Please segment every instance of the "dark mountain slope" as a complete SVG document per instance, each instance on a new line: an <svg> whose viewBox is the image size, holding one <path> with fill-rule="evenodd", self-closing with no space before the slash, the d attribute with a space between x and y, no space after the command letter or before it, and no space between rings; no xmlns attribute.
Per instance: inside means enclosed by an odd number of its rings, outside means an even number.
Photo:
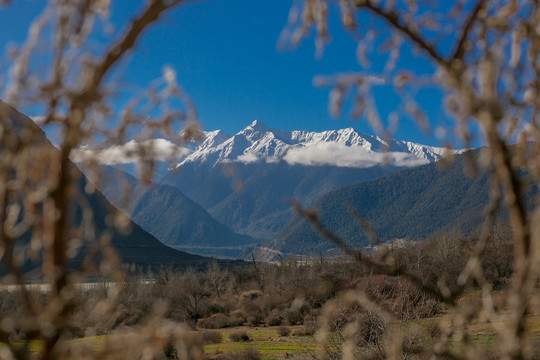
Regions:
<svg viewBox="0 0 540 360"><path fill-rule="evenodd" d="M209 259L196 255L187 253L173 249L165 245L130 219L128 227L131 230L126 234L119 232L108 226L107 216L117 211L98 190L90 194L86 194L85 196L93 212L93 218L97 234L109 228L112 236L111 243L116 250L122 262L129 263L145 267L152 267L171 266L184 268L187 267L203 267L208 263ZM81 175L79 182L79 186L82 194L87 184L87 180ZM81 209L77 205L76 210L75 223L80 223L80 213Z"/></svg>
<svg viewBox="0 0 540 360"><path fill-rule="evenodd" d="M483 221L483 209L488 201L489 187L487 174L483 173L472 178L464 173L464 156L457 156L455 161L447 167L442 167L438 164L430 164L415 168L398 172L372 181L342 187L325 195L315 202L313 206L317 211L323 224L353 246L364 246L370 244L367 236L350 213L349 206L357 209L362 216L370 221L381 240L385 241L397 238L423 238L437 231L447 228L459 228L467 234L477 228ZM268 242L268 246L287 253L306 253L322 251L332 247L327 240L321 238L304 219L297 218L275 237L272 241Z"/></svg>
<svg viewBox="0 0 540 360"><path fill-rule="evenodd" d="M206 210L185 195L175 187L167 185L155 184L148 186L139 183L134 177L115 168L109 167L102 167L105 179L98 186L113 204L131 216L133 220L164 243L170 246L181 247L185 246L210 247L236 246L242 247L248 244L258 243L258 241L248 236L234 233L231 229L215 220ZM126 185L129 190L127 200L124 192Z"/></svg>
<svg viewBox="0 0 540 360"><path fill-rule="evenodd" d="M166 246L129 219L127 228L131 229L130 234L124 234L109 226L111 222L111 214L117 211L105 198L99 191L87 192L89 182L74 164L73 170L75 177L79 179L76 188L92 212L93 229L96 234L109 233L112 245L116 250L122 262L129 263L145 267L150 267L170 266L182 268L189 267L204 267L210 259L176 250ZM56 151L53 146L47 139L43 131L36 126L33 121L10 106L0 101L0 111L1 123L8 124L32 137L30 143L41 151ZM72 227L76 227L81 222L82 214L82 209L78 201L74 198L70 206L71 221ZM78 255L71 260L71 266L78 266L90 244L84 243L92 239L83 239L83 245ZM24 250L31 236L29 232L19 238L17 247L20 251ZM28 271L39 266L40 260L25 263L24 270ZM39 164L29 163L29 167L35 166L39 168Z"/></svg>
<svg viewBox="0 0 540 360"><path fill-rule="evenodd" d="M224 225L218 222L199 205L181 193L177 188L167 185L158 185L150 187L138 200L137 204L131 214L134 220L163 242L171 246L237 246L256 243L254 239L248 236L237 234Z"/></svg>
<svg viewBox="0 0 540 360"><path fill-rule="evenodd" d="M192 199L203 206L214 218L238 232L261 238L269 238L294 219L294 215L290 210L290 199L294 198L309 204L327 192L344 185L373 179L398 170L396 167L375 166L363 169L332 166L314 166L290 165L282 161L277 163L260 162L249 164L238 163L226 164L218 164L209 169L205 164L198 166L188 164L170 172L160 183L175 186Z"/></svg>

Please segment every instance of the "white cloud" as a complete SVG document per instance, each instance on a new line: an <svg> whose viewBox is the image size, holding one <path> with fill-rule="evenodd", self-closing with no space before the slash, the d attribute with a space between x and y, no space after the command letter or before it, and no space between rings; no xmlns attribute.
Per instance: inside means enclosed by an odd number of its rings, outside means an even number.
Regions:
<svg viewBox="0 0 540 360"><path fill-rule="evenodd" d="M239 161L243 163L248 164L255 162L256 162L259 160L257 156L255 154L251 153L247 153L245 154L240 155L237 157L237 161Z"/></svg>
<svg viewBox="0 0 540 360"><path fill-rule="evenodd" d="M284 157L285 161L292 165L298 164L312 166L325 165L329 165L341 167L367 168L382 164L387 164L397 166L412 167L428 163L429 161L425 159L418 159L414 155L407 153L397 152L379 153L368 151L361 147L357 146L349 146L338 143L320 143L312 146L299 147L289 150Z"/></svg>
<svg viewBox="0 0 540 360"><path fill-rule="evenodd" d="M429 159L421 159L416 157L412 154L403 152L389 152L388 154L390 157L391 162L389 164L402 167L414 167L430 163Z"/></svg>
<svg viewBox="0 0 540 360"><path fill-rule="evenodd" d="M84 147L74 150L72 154L72 161L77 162L95 160L102 164L107 165L134 163L144 160L167 161L181 159L190 153L188 149L178 146L167 140L163 139L153 139L140 142L132 140L122 145L117 145L104 149L91 149Z"/></svg>

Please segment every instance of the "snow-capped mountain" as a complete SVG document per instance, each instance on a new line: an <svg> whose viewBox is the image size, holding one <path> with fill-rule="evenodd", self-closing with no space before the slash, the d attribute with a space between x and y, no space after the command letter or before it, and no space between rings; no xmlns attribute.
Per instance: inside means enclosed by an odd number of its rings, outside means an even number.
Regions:
<svg viewBox="0 0 540 360"><path fill-rule="evenodd" d="M175 186L206 209L214 217L234 230L260 239L270 237L290 222L295 217L290 208L290 199L296 199L307 207L318 197L341 186L371 180L398 170L437 161L444 153L445 149L396 140L386 141L376 136L364 135L351 128L320 132L298 131L285 131L269 128L259 121L255 121L233 136L219 130L201 133L198 139L188 144L189 153L162 179L162 183Z"/></svg>
<svg viewBox="0 0 540 360"><path fill-rule="evenodd" d="M298 131L286 131L273 129L256 120L247 127L235 135L230 135L219 130L208 132L202 132L201 137L188 145L191 151L176 167L192 164L203 164L214 167L218 164L235 162L250 163L261 161L269 163L284 161L291 165L330 165L344 167L365 168L384 163L402 167L411 167L435 161L441 158L446 149L397 140L386 141L377 136L361 134L352 128L320 132Z"/></svg>

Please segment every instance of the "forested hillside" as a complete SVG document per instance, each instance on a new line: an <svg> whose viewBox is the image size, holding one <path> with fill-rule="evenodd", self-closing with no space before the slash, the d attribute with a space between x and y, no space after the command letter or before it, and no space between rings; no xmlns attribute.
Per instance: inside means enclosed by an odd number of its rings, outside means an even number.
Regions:
<svg viewBox="0 0 540 360"><path fill-rule="evenodd" d="M386 241L398 238L422 239L435 232L455 227L466 233L474 231L483 221L483 210L488 201L489 189L488 177L485 172L472 177L465 172L465 156L457 156L454 162L445 167L437 163L398 172L375 180L342 187L325 195L315 202L313 207L317 212L322 223L352 246L366 246L370 243L365 231L359 226L357 221L351 213L351 208L355 209L359 214L370 222L381 240ZM332 245L315 232L307 221L298 217L273 239L268 245L286 253L302 253L317 252L329 249Z"/></svg>

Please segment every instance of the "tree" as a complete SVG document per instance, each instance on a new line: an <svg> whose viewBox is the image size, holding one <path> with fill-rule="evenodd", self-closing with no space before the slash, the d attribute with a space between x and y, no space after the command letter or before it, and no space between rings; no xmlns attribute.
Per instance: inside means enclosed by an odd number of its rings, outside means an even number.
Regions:
<svg viewBox="0 0 540 360"><path fill-rule="evenodd" d="M225 285L227 279L227 275L228 275L226 270L220 268L216 260L215 259L208 264L207 271L206 276L207 274L208 281L210 285L215 292L219 300L221 300L221 294Z"/></svg>
<svg viewBox="0 0 540 360"><path fill-rule="evenodd" d="M107 358L138 356L144 352L151 357L163 357L163 346L171 339L179 348L190 349L184 328L164 320L165 306L154 306L154 317L132 335L109 343L99 352L85 352L78 348L68 348L68 331L74 310L78 307L75 288L78 274L70 270L69 261L81 248L81 243L91 242L101 255L101 269L119 285L123 282L113 250L108 244L107 234L96 234L92 222L91 210L81 193L92 190L78 188L79 175L70 159L75 148L98 138L103 146L123 140L130 133L137 131L143 141L149 132L171 135L170 125L181 122L193 123L196 119L194 108L177 85L174 70L167 68L157 86L149 87L148 94L132 99L120 112L111 101L111 95L117 91L114 74L119 65L133 50L144 31L159 20L164 13L181 4L183 0L151 0L122 33L116 34L107 31L110 1L76 0L51 1L29 30L29 38L23 47L13 52L13 64L3 91L8 104L18 107L31 105L44 113L43 126L56 126L59 130L59 141L56 149L49 144L35 124L20 121L15 110L5 103L0 103L0 139L2 154L0 164L0 242L4 262L17 283L24 283L20 246L21 237L30 243L28 254L32 260L44 255L41 269L45 282L52 286L44 301L33 301L27 289L21 288L24 315L4 323L2 330L10 341L0 351L2 358L30 358L29 345L33 340L41 340L43 344L40 356L44 359L93 356ZM108 296L91 310L92 316L100 316L104 319L115 316L118 292L114 285L107 291ZM136 153L142 160L145 180L151 179L153 143L140 141ZM75 200L81 208L80 221L75 224L72 205ZM119 212L113 222L119 228L124 228L125 219ZM183 104L175 110L171 105L173 99L179 99ZM87 266L96 261L90 252ZM17 339L12 337L16 331L25 337ZM106 43L93 41L97 35ZM189 124L185 133L188 138L191 128ZM185 352L186 357L200 354Z"/></svg>
<svg viewBox="0 0 540 360"><path fill-rule="evenodd" d="M425 289L452 305L471 283L476 282L482 287L482 301L456 314L435 351L437 354L450 353L454 356L466 358L476 351L463 334L465 325L476 319L478 314L487 314L489 319L504 313L505 322L500 349L504 359L522 359L527 351L527 331L524 320L534 311L534 290L539 276L540 210L537 206L529 212L523 199L528 186L539 182L539 149L540 34L538 30L540 6L537 2L524 0L494 1L485 0L440 2L408 1L343 0L334 2L325 0L304 0L292 8L285 39L295 45L315 28L317 48L321 51L329 40L328 15L335 5L339 5L343 27L354 33L358 41L358 58L362 71L358 73L316 78L317 85L332 86L330 94L330 109L333 114L340 114L350 96L352 117L366 117L375 129L389 136L377 108L373 90L377 85L392 86L403 102L390 116L390 122L402 116L413 117L424 131L431 132L431 126L414 96L422 86L442 92L446 110L454 117L460 138L468 145L476 130L481 133L486 146L483 161L491 176L491 202L486 209L487 221L470 257L458 278L459 287L451 292L442 282L438 288ZM505 295L504 307L493 307L491 284L485 281L480 258L492 238L490 234L496 213L501 206L507 207L512 228L513 258L513 274ZM370 261L362 254L347 248L339 239L325 230L313 214L300 209L300 213L312 220L316 228L359 261ZM405 55L428 62L429 66L423 73L401 60ZM372 264L379 272L396 273L389 256L384 256L383 261ZM386 55L386 66L370 66L370 59L377 57L377 50ZM447 345L451 337L463 344L462 350L454 352ZM473 169L480 165L470 158L470 164ZM413 279L421 286L421 279Z"/></svg>

